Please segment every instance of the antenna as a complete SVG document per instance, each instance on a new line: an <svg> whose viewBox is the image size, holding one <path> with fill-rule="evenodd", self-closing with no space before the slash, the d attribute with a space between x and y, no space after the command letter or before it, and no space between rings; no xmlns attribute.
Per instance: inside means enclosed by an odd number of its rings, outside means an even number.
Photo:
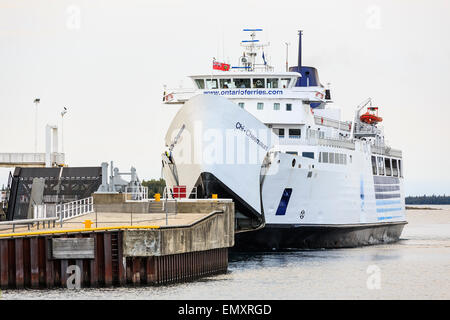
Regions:
<svg viewBox="0 0 450 320"><path fill-rule="evenodd" d="M301 72L302 60L302 30L299 30L298 33L299 37L299 41L298 58L298 72Z"/></svg>
<svg viewBox="0 0 450 320"><path fill-rule="evenodd" d="M40 102L40 98L36 98L34 101L35 107L35 153L37 153L37 131L38 113L37 115L38 109L38 105Z"/></svg>
<svg viewBox="0 0 450 320"><path fill-rule="evenodd" d="M260 43L260 40L256 39L256 32L264 31L263 29L257 28L246 28L242 30L250 33L251 40L242 40L241 45L246 49L243 55L240 59L241 66L236 68L247 69L245 70L254 71L256 66L258 66L256 63L257 49L262 49L269 44ZM259 64L259 67L267 71L274 69L267 64L265 56L263 50L262 57L264 64Z"/></svg>
<svg viewBox="0 0 450 320"><path fill-rule="evenodd" d="M286 72L290 71L288 69L288 48L290 44L289 42L285 42L286 48Z"/></svg>

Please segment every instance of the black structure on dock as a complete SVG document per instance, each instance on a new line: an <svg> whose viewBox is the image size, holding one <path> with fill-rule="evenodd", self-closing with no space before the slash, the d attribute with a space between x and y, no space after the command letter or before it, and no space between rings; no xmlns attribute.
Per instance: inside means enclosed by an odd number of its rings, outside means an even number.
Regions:
<svg viewBox="0 0 450 320"><path fill-rule="evenodd" d="M8 182L9 196L6 218L8 220L26 219L28 212L30 203L32 186L34 178L43 178L45 182L44 193L44 203L56 203L73 201L89 197L100 187L102 176L101 167L71 167L49 168L26 168L16 167L12 176L11 174Z"/></svg>

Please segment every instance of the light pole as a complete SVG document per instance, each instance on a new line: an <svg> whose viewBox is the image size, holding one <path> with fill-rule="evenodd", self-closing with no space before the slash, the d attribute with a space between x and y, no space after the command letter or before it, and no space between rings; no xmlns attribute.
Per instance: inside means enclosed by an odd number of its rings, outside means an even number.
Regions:
<svg viewBox="0 0 450 320"><path fill-rule="evenodd" d="M40 102L40 98L36 98L34 101L35 107L35 153L37 153L37 118L38 120L37 115L37 109L38 105Z"/></svg>
<svg viewBox="0 0 450 320"><path fill-rule="evenodd" d="M291 43L285 42L286 46L286 72L288 72L288 47L290 44Z"/></svg>
<svg viewBox="0 0 450 320"><path fill-rule="evenodd" d="M64 116L67 112L68 111L66 107L65 106L62 112L61 111L62 123L62 129L61 127L62 135L62 152L64 155Z"/></svg>

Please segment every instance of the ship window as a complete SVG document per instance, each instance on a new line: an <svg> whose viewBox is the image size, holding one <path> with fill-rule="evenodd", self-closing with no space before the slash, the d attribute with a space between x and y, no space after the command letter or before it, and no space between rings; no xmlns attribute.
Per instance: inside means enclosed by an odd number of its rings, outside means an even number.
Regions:
<svg viewBox="0 0 450 320"><path fill-rule="evenodd" d="M319 157L318 161L321 162L322 162L322 152L319 152Z"/></svg>
<svg viewBox="0 0 450 320"><path fill-rule="evenodd" d="M385 166L386 176L391 176L392 172L391 174L391 163L390 158L385 158Z"/></svg>
<svg viewBox="0 0 450 320"><path fill-rule="evenodd" d="M323 152L322 158L322 162L324 163L328 163L328 152Z"/></svg>
<svg viewBox="0 0 450 320"><path fill-rule="evenodd" d="M298 139L301 137L301 129L289 129L289 138Z"/></svg>
<svg viewBox="0 0 450 320"><path fill-rule="evenodd" d="M204 79L195 79L195 82L198 88L201 89L205 89L205 86Z"/></svg>
<svg viewBox="0 0 450 320"><path fill-rule="evenodd" d="M292 188L285 188L283 192L280 201L279 205L276 212L276 215L285 215L289 201L290 198L292 193Z"/></svg>
<svg viewBox="0 0 450 320"><path fill-rule="evenodd" d="M257 110L263 110L264 103L260 102L258 102L257 105Z"/></svg>
<svg viewBox="0 0 450 320"><path fill-rule="evenodd" d="M258 79L253 79L253 88L264 88L265 86L265 79L261 78L256 78Z"/></svg>
<svg viewBox="0 0 450 320"><path fill-rule="evenodd" d="M274 103L274 110L280 110L280 103Z"/></svg>
<svg viewBox="0 0 450 320"><path fill-rule="evenodd" d="M309 158L314 159L314 152L302 152L302 156L305 157Z"/></svg>
<svg viewBox="0 0 450 320"><path fill-rule="evenodd" d="M278 88L278 79L276 78L272 78L267 79L267 88Z"/></svg>
<svg viewBox="0 0 450 320"><path fill-rule="evenodd" d="M332 153L329 153L329 163L335 163L334 155L336 154Z"/></svg>
<svg viewBox="0 0 450 320"><path fill-rule="evenodd" d="M294 155L298 155L298 152L292 151L286 151L286 154ZM294 162L293 161L294 165L295 165L295 162ZM295 158L294 160L295 161Z"/></svg>
<svg viewBox="0 0 450 320"><path fill-rule="evenodd" d="M239 102L238 104L240 108L244 109L244 104L245 106L244 102Z"/></svg>
<svg viewBox="0 0 450 320"><path fill-rule="evenodd" d="M398 165L399 175L401 177L403 177L402 165L400 164L402 164L402 160L399 159L398 161Z"/></svg>
<svg viewBox="0 0 450 320"><path fill-rule="evenodd" d="M279 138L284 138L284 134L285 130L284 128L274 128L273 131L275 134L279 136Z"/></svg>
<svg viewBox="0 0 450 320"><path fill-rule="evenodd" d="M234 84L236 88L250 88L250 79L233 79Z"/></svg>
<svg viewBox="0 0 450 320"><path fill-rule="evenodd" d="M281 88L287 88L289 87L290 79L288 78L282 78L281 81Z"/></svg>
<svg viewBox="0 0 450 320"><path fill-rule="evenodd" d="M287 105L286 103L286 111L292 111L292 104L288 103Z"/></svg>
<svg viewBox="0 0 450 320"><path fill-rule="evenodd" d="M384 175L384 162L382 157L377 157L378 169L378 174L380 175Z"/></svg>
<svg viewBox="0 0 450 320"><path fill-rule="evenodd" d="M218 87L217 79L206 79L206 87L209 89L217 89Z"/></svg>
<svg viewBox="0 0 450 320"><path fill-rule="evenodd" d="M221 79L219 80L220 84L220 88L221 88L225 89L230 88L231 80L232 79Z"/></svg>
<svg viewBox="0 0 450 320"><path fill-rule="evenodd" d="M372 167L373 175L377 175L377 171L376 158L377 157L373 156L371 158L372 163Z"/></svg>
<svg viewBox="0 0 450 320"><path fill-rule="evenodd" d="M342 164L346 165L347 163L347 156L345 153L343 156L344 163Z"/></svg>
<svg viewBox="0 0 450 320"><path fill-rule="evenodd" d="M398 177L398 172L397 161L396 159L392 159L392 166L393 176Z"/></svg>

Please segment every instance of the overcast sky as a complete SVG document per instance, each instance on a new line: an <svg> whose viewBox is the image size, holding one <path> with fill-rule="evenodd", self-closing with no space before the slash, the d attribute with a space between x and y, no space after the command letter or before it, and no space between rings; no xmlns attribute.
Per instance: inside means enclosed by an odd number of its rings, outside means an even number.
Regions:
<svg viewBox="0 0 450 320"><path fill-rule="evenodd" d="M135 165L140 179L160 178L160 155L164 150L164 136L172 118L179 107L162 105L163 84L173 87L190 85L187 75L210 72L212 56L235 64L241 51L239 43L246 36L241 30L247 27L264 28L260 39L271 43L266 55L279 72L285 67L285 42L289 42L290 65L295 65L297 53L297 30L303 29L303 64L317 67L322 84L331 83L333 100L343 108L343 120L350 120L356 105L371 96L380 110L387 139L392 146L403 150L404 159L406 195L450 193L450 101L448 97L450 85L450 2L402 0L390 1L233 1L153 1L71 0L38 1L0 0L0 152L34 152L34 98L40 97L38 117L38 149L44 153L45 124L49 123L61 126L61 111L65 105L69 110L65 117L64 126L66 161L71 166L99 166L101 162L113 160L123 172ZM0 168L0 185L6 183L9 170Z"/></svg>

